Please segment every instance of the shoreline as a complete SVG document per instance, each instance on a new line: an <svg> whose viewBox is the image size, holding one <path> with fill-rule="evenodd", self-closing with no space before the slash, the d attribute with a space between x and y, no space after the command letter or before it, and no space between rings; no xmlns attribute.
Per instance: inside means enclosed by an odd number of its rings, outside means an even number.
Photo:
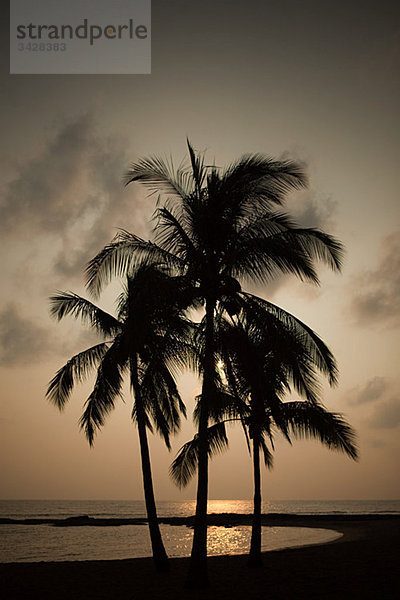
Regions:
<svg viewBox="0 0 400 600"><path fill-rule="evenodd" d="M333 522L338 523L371 521L371 519L383 521L400 519L400 514L394 514L384 513L380 514L368 513L351 514L347 513L323 514L275 513L263 513L261 517L263 525L280 526L292 526L319 527L321 523ZM52 525L58 527L73 527L86 526L107 527L133 525L147 525L147 519L143 517L126 518L110 517L104 518L85 515L80 515L63 518L52 517L38 518L14 518L4 517L0 518L0 525ZM209 526L218 526L229 527L241 525L251 525L252 514L247 513L209 513L207 517ZM193 515L182 517L177 516L171 517L158 517L159 524L193 527L195 517Z"/></svg>
<svg viewBox="0 0 400 600"><path fill-rule="evenodd" d="M331 515L281 515L272 517L264 515L262 524L280 526L301 526L331 529L343 534L340 538L324 543L263 552L263 567L259 569L248 569L246 555L228 555L208 557L211 587L205 590L191 591L183 589L189 558L171 558L171 573L155 573L151 558L66 562L0 563L1 591L8 600L54 599L61 600L108 600L198 599L216 600L253 599L288 600L292 598L354 600L394 600L397 596L400 584L398 569L398 556L400 529L400 515ZM232 526L237 518L242 522L251 515L210 515L211 521L218 517L222 526Z"/></svg>

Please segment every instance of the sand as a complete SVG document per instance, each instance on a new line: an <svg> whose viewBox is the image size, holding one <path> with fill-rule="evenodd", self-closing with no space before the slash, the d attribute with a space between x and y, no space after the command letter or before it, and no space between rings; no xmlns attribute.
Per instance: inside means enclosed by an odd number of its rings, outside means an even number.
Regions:
<svg viewBox="0 0 400 600"><path fill-rule="evenodd" d="M379 518L372 516L360 518L325 517L321 518L299 517L294 520L281 516L274 519L274 526L310 526L335 530L345 535L331 543L263 553L264 565L259 569L248 569L245 556L226 556L209 558L210 588L203 590L185 590L184 585L188 564L187 558L171 559L171 573L156 574L151 559L52 563L18 563L0 565L1 597L10 600L103 600L151 600L155 599L172 600L234 600L238 598L245 600L331 599L352 599L391 600L399 597L399 544L400 518Z"/></svg>

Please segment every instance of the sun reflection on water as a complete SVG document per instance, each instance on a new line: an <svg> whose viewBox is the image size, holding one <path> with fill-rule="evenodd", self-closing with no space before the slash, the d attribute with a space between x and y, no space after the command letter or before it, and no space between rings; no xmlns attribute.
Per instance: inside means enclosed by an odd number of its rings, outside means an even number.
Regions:
<svg viewBox="0 0 400 600"><path fill-rule="evenodd" d="M250 500L208 500L208 514L217 513L229 513L252 514L253 508L253 502ZM195 514L196 502L194 501L179 502L179 513L185 516L190 516ZM265 506L263 506L264 510Z"/></svg>
<svg viewBox="0 0 400 600"><path fill-rule="evenodd" d="M250 541L250 527L242 526L237 526L228 528L222 527L212 526L208 528L208 555L232 554L243 553L245 548L249 547Z"/></svg>
<svg viewBox="0 0 400 600"><path fill-rule="evenodd" d="M262 526L262 550L265 551L317 543L325 543L341 536L336 532L322 529L291 527L280 527ZM244 554L249 551L251 536L251 525L236 525L231 527L219 526L208 526L207 543L208 552L209 556L232 554ZM168 552L171 556L189 556L191 551L193 531L192 527L161 525L162 533ZM253 504L252 500L208 500L208 514L252 514ZM190 516L195 515L196 501L187 501L179 504L178 516ZM278 504L271 501L263 501L262 513L269 513L283 511Z"/></svg>
<svg viewBox="0 0 400 600"><path fill-rule="evenodd" d="M262 550L266 551L312 544L325 543L338 538L342 534L331 530L297 527L271 527L262 526ZM232 554L247 554L250 548L251 526L234 526L230 527L218 526L208 526L207 543L208 555L212 556ZM167 551L172 556L189 556L191 551L193 532L192 528L177 526L162 525L161 528Z"/></svg>

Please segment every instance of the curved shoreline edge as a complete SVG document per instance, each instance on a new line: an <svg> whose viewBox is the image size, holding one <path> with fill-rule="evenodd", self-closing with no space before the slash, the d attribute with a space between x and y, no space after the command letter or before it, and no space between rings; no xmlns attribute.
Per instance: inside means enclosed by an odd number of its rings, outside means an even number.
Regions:
<svg viewBox="0 0 400 600"><path fill-rule="evenodd" d="M332 529L344 534L341 538L327 543L263 552L264 566L259 569L249 569L245 555L214 556L209 558L211 588L195 593L184 588L189 558L171 558L171 573L156 574L151 558L72 562L6 563L0 564L1 591L8 600L95 600L243 600L262 600L267 597L273 600L322 600L395 600L400 588L400 573L398 567L398 557L400 534L400 516L371 515L367 516L319 515L290 517L284 516L264 519L264 524L319 527Z"/></svg>

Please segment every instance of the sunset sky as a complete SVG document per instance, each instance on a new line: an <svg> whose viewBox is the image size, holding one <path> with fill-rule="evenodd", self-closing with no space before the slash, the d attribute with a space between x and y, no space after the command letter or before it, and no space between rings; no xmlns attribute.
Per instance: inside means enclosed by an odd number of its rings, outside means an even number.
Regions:
<svg viewBox="0 0 400 600"><path fill-rule="evenodd" d="M8 15L3 14L1 44L1 159L2 169L0 211L1 276L0 307L0 498L117 499L142 499L137 432L130 419L131 403L128 392L90 449L77 423L91 384L78 387L63 415L44 398L47 384L59 367L96 338L72 319L59 324L50 319L48 298L57 290L71 290L85 296L83 272L85 265L113 236L119 226L148 238L154 202L138 184L123 189L122 176L131 162L150 154L173 155L177 164L186 153L185 136L220 167L247 152L258 152L274 157L294 158L304 163L311 183L308 190L289 197L288 208L302 225L317 226L338 237L347 249L342 275L333 274L320 264L320 289L288 277L253 290L294 313L317 331L335 353L340 369L339 387L324 390L325 407L343 413L359 434L360 459L358 464L313 442L277 443L274 472L263 471L263 499L399 499L400 401L399 345L400 305L399 140L399 3L386 0L290 0L210 1L152 1L152 75L111 76L8 76ZM210 499L251 499L251 463L240 429L229 429L230 451L212 461L210 468ZM167 500L193 499L196 493L194 483L181 493L168 478L168 467L179 447L194 435L190 412L200 383L190 374L182 376L181 389L189 415L169 454L159 438L151 437L152 461L157 498ZM119 289L117 283L107 288L102 306L111 311Z"/></svg>

